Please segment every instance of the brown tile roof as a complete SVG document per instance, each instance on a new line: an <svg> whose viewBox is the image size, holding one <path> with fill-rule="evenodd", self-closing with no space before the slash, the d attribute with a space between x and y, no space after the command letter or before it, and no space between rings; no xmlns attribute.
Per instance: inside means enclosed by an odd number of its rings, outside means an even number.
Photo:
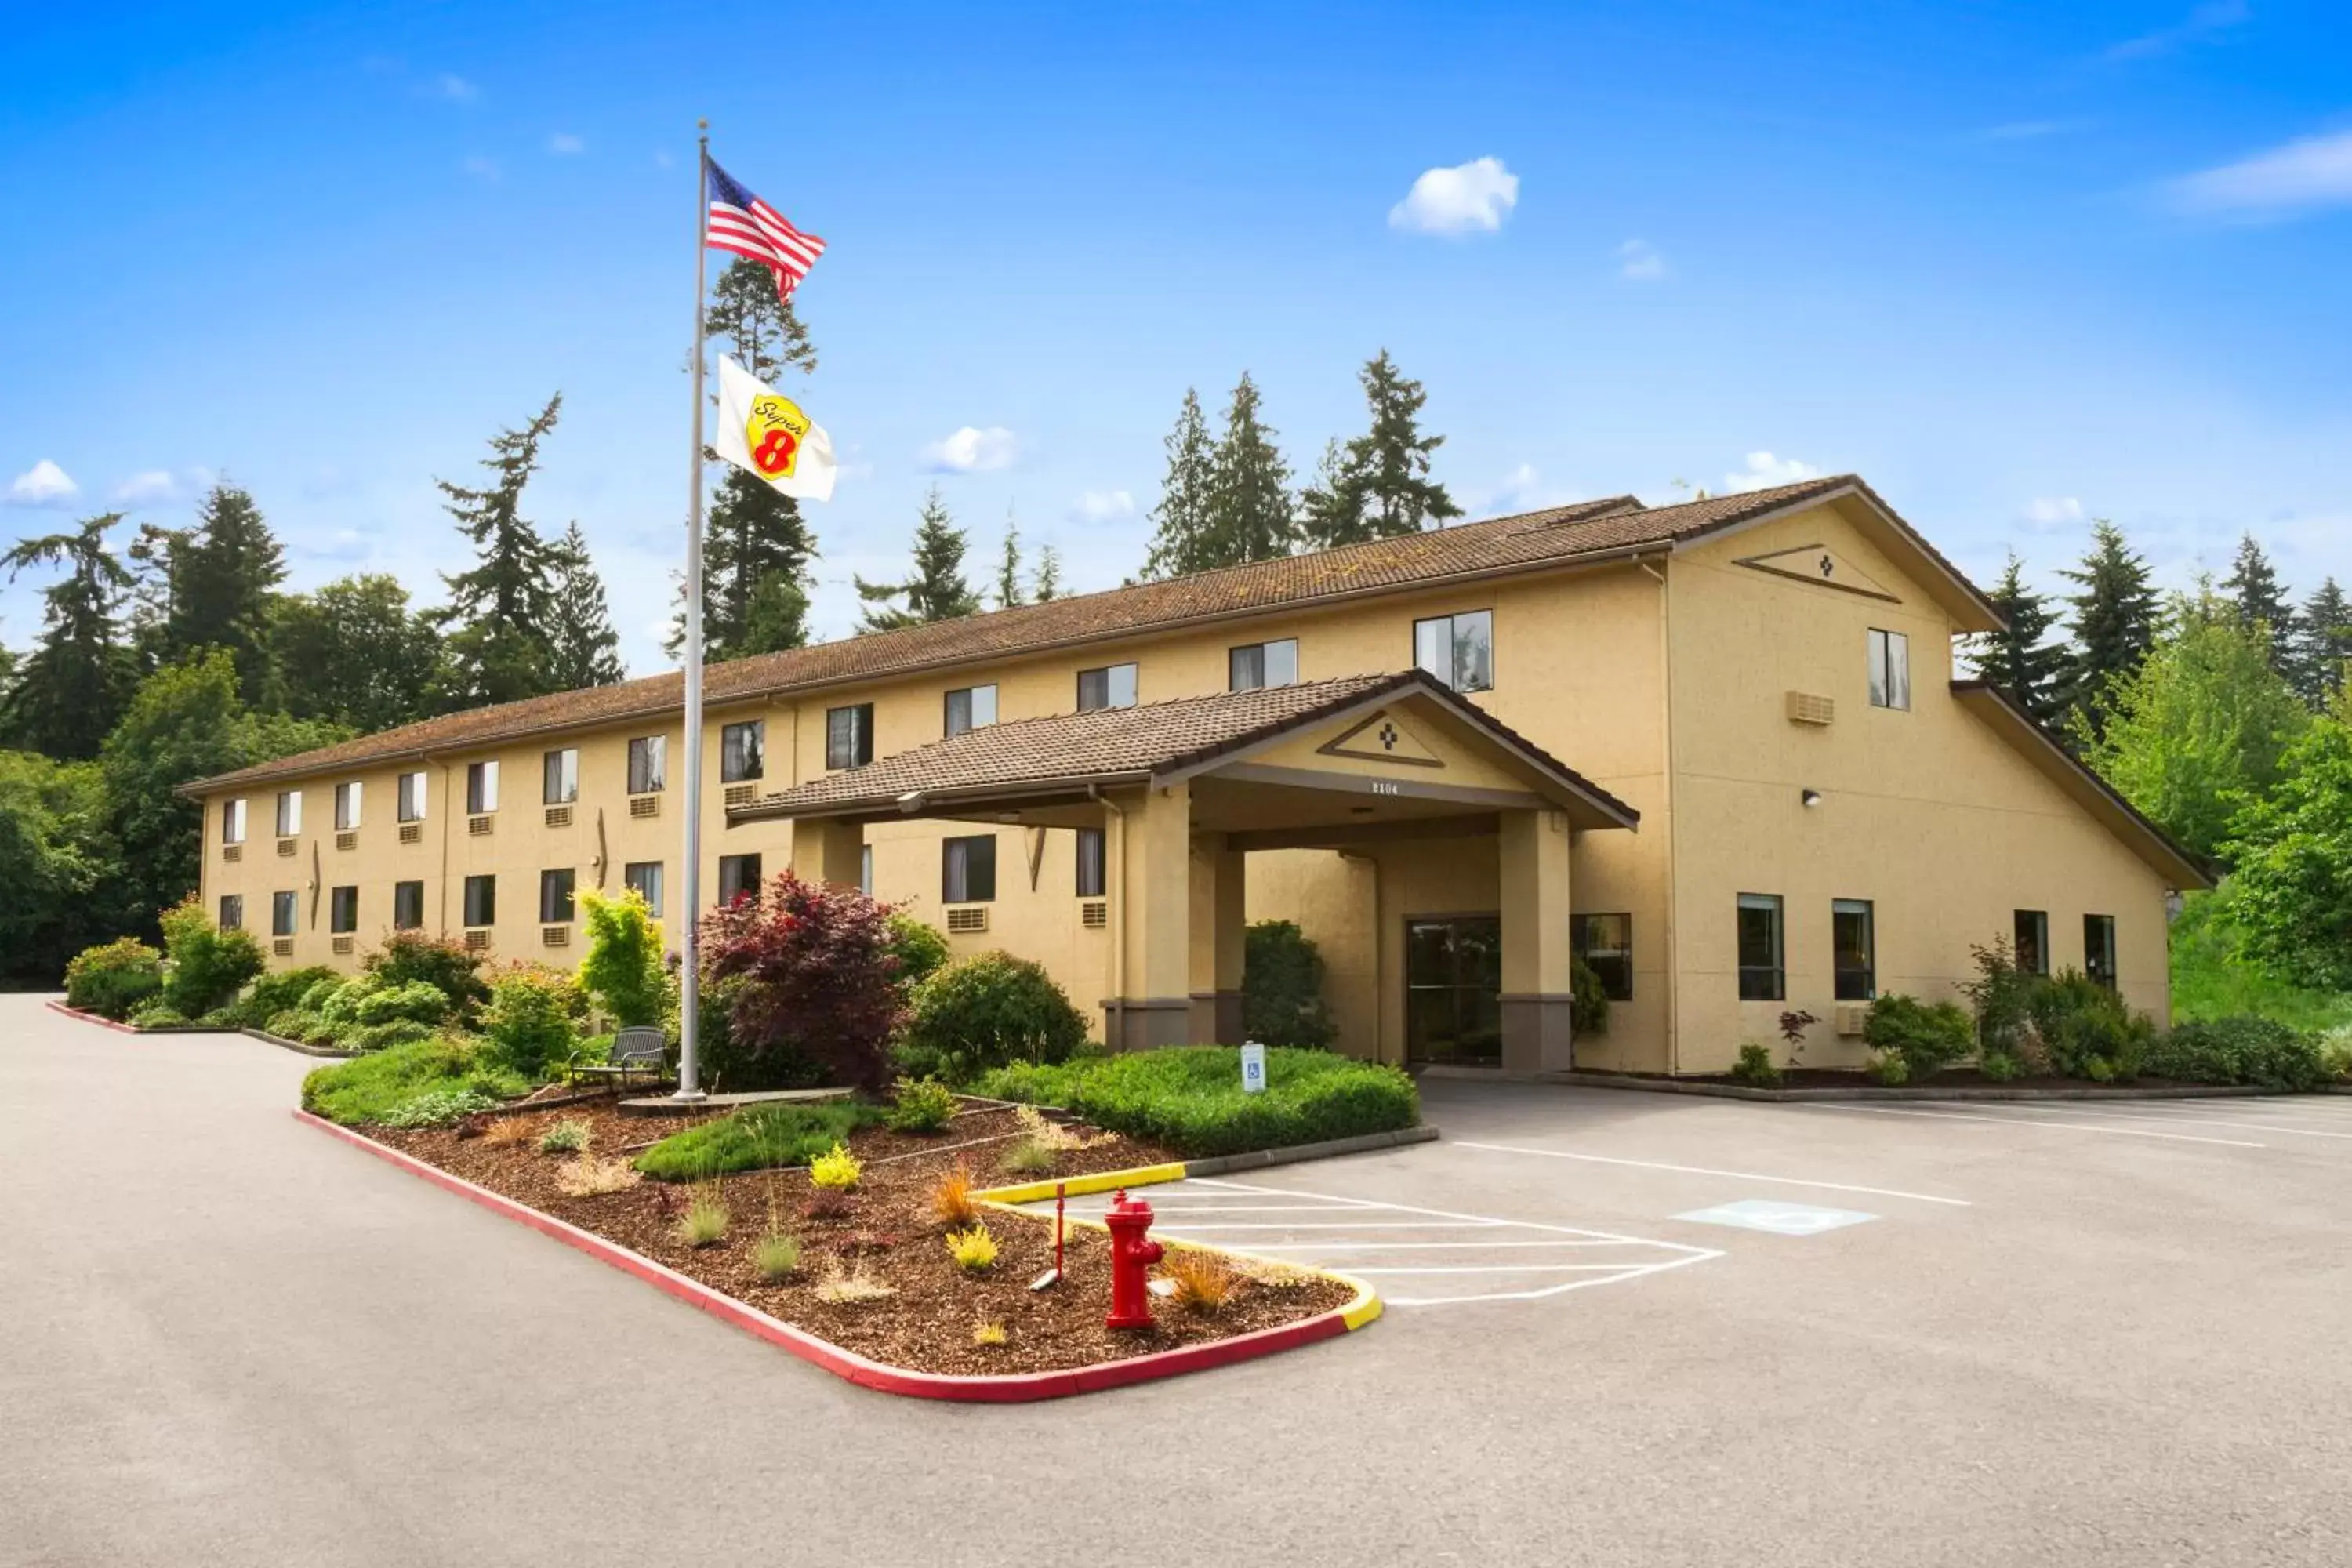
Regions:
<svg viewBox="0 0 2352 1568"><path fill-rule="evenodd" d="M1536 569L1684 542L1787 508L1856 489L1885 508L1857 478L1832 476L1774 488L1655 509L1619 497L1243 565L712 665L706 670L706 701L713 706L801 689L913 673L1295 605L1398 590L1453 579ZM481 749L541 732L665 716L683 707L682 677L671 673L443 716L183 786L187 793L461 749Z"/></svg>
<svg viewBox="0 0 2352 1568"><path fill-rule="evenodd" d="M892 755L862 767L824 775L730 811L730 821L840 814L888 807L908 794L952 796L964 792L1018 793L1022 787L1162 776L1208 763L1225 753L1394 694L1427 695L1442 701L1558 782L1630 827L1639 814L1420 669L1385 675L1359 675L1289 686L1170 700L1141 705L1000 722Z"/></svg>

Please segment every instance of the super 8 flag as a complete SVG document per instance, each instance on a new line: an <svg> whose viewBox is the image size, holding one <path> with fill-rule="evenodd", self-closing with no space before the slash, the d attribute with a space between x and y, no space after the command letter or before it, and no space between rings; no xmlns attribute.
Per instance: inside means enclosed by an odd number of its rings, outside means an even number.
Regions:
<svg viewBox="0 0 2352 1568"><path fill-rule="evenodd" d="M767 265L775 279L780 298L789 302L793 289L826 247L823 239L798 230L766 203L742 186L713 161L706 161L710 201L707 224L707 244Z"/></svg>
<svg viewBox="0 0 2352 1568"><path fill-rule="evenodd" d="M720 385L719 423L713 447L721 458L747 470L785 496L820 500L830 500L837 470L828 434L814 424L797 405L762 384L730 358L721 354L719 363Z"/></svg>

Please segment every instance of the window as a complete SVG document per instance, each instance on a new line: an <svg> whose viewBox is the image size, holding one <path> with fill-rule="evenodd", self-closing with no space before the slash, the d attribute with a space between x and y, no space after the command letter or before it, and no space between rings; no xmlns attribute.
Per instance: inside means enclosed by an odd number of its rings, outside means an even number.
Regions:
<svg viewBox="0 0 2352 1568"><path fill-rule="evenodd" d="M1491 611L1479 611L1417 620L1414 624L1413 657L1415 664L1461 693L1491 689L1493 679Z"/></svg>
<svg viewBox="0 0 2352 1568"><path fill-rule="evenodd" d="M987 902L994 900L996 889L996 840L993 835L950 837L943 840L943 903Z"/></svg>
<svg viewBox="0 0 2352 1568"><path fill-rule="evenodd" d="M464 888L464 924L467 927L488 927L496 923L496 878L491 875L476 875L466 878Z"/></svg>
<svg viewBox="0 0 2352 1568"><path fill-rule="evenodd" d="M1106 838L1104 830L1099 828L1081 828L1076 831L1076 896L1082 898L1102 898L1105 894L1107 882L1106 865Z"/></svg>
<svg viewBox="0 0 2352 1568"><path fill-rule="evenodd" d="M2117 986L2115 917L2087 913L2084 919L2084 972L2091 980L2111 990Z"/></svg>
<svg viewBox="0 0 2352 1568"><path fill-rule="evenodd" d="M874 883L874 865L873 846L864 844L861 847L859 887L861 893L870 898L873 894Z"/></svg>
<svg viewBox="0 0 2352 1568"><path fill-rule="evenodd" d="M242 797L225 802L222 816L222 843L229 845L242 844L246 839L247 801Z"/></svg>
<svg viewBox="0 0 2352 1568"><path fill-rule="evenodd" d="M945 695L943 733L950 737L964 733L971 730L994 724L997 721L997 686L992 683L948 691Z"/></svg>
<svg viewBox="0 0 2352 1568"><path fill-rule="evenodd" d="M720 857L719 863L718 902L722 905L731 903L739 897L758 898L762 881L761 857L756 854Z"/></svg>
<svg viewBox="0 0 2352 1568"><path fill-rule="evenodd" d="M2021 910L2013 912L2015 966L2020 973L2046 976L2050 972L2050 952L2048 936L2048 919L2046 911Z"/></svg>
<svg viewBox="0 0 2352 1568"><path fill-rule="evenodd" d="M394 930L406 931L421 929L424 923L424 883L420 879L396 882L394 890L393 925Z"/></svg>
<svg viewBox="0 0 2352 1568"><path fill-rule="evenodd" d="M578 795L578 769L579 754L576 747L548 751L543 755L543 805L563 805L576 802Z"/></svg>
<svg viewBox="0 0 2352 1568"><path fill-rule="evenodd" d="M357 829L361 825L363 784L354 781L335 785L334 797L335 827L339 832Z"/></svg>
<svg viewBox="0 0 2352 1568"><path fill-rule="evenodd" d="M1629 913L1592 913L1574 916L1571 945L1574 955L1591 968L1602 984L1604 993L1611 1001L1630 1001L1633 997L1633 974L1631 963L1631 918Z"/></svg>
<svg viewBox="0 0 2352 1568"><path fill-rule="evenodd" d="M1238 691L1297 684L1298 678L1297 642L1294 638L1235 647L1229 650L1229 690Z"/></svg>
<svg viewBox="0 0 2352 1568"><path fill-rule="evenodd" d="M1741 1000L1780 1001L1784 999L1782 901L1780 896L1741 893L1738 899L1738 995Z"/></svg>
<svg viewBox="0 0 2352 1568"><path fill-rule="evenodd" d="M421 822L425 817L425 774L422 770L400 774L397 782L396 816L399 823Z"/></svg>
<svg viewBox="0 0 2352 1568"><path fill-rule="evenodd" d="M627 794L641 795L663 791L666 787L666 736L655 735L632 739L628 743L627 764Z"/></svg>
<svg viewBox="0 0 2352 1568"><path fill-rule="evenodd" d="M467 809L469 814L482 814L495 812L498 807L499 785L499 763L495 760L468 763L467 776Z"/></svg>
<svg viewBox="0 0 2352 1568"><path fill-rule="evenodd" d="M1894 710L1907 710L1911 707L1908 660L1908 640L1906 635L1873 628L1868 631L1869 700L1871 706Z"/></svg>
<svg viewBox="0 0 2352 1568"><path fill-rule="evenodd" d="M733 783L761 779L763 773L764 740L764 721L752 721L723 726L721 733L721 783Z"/></svg>
<svg viewBox="0 0 2352 1568"><path fill-rule="evenodd" d="M1833 997L1841 1001L1869 1001L1875 996L1874 905L1869 900L1832 900Z"/></svg>
<svg viewBox="0 0 2352 1568"><path fill-rule="evenodd" d="M244 918L243 906L244 900L242 895L224 895L219 899L217 926L222 931L242 930Z"/></svg>
<svg viewBox="0 0 2352 1568"><path fill-rule="evenodd" d="M358 925L359 888L355 885L337 887L331 889L331 932L337 934L348 934L356 931Z"/></svg>
<svg viewBox="0 0 2352 1568"><path fill-rule="evenodd" d="M273 892L272 897L272 935L276 937L291 937L296 933L298 916L297 892L290 890Z"/></svg>
<svg viewBox="0 0 2352 1568"><path fill-rule="evenodd" d="M869 703L830 709L826 714L826 768L839 771L868 764L873 757L873 706Z"/></svg>
<svg viewBox="0 0 2352 1568"><path fill-rule="evenodd" d="M649 913L656 918L662 917L664 906L664 863L660 861L627 863L624 869L624 881L626 888L638 893L646 902Z"/></svg>
<svg viewBox="0 0 2352 1568"><path fill-rule="evenodd" d="M300 834L302 798L300 791L287 791L278 793L276 803L276 832L278 837L291 837Z"/></svg>
<svg viewBox="0 0 2352 1568"><path fill-rule="evenodd" d="M569 923L574 917L574 894L576 872L572 868L542 870L541 880L539 919L543 923Z"/></svg>
<svg viewBox="0 0 2352 1568"><path fill-rule="evenodd" d="M1077 678L1077 699L1079 711L1134 707L1138 699L1138 666L1132 662L1079 671Z"/></svg>

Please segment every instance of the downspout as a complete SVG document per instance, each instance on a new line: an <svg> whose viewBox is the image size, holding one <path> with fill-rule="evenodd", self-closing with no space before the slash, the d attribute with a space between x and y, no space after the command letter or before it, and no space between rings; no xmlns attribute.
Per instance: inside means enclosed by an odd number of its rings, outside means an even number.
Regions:
<svg viewBox="0 0 2352 1568"><path fill-rule="evenodd" d="M453 826L453 816L450 808L449 766L445 760L428 755L422 759L438 769L442 784L439 830L441 894L439 903L437 934L443 941L448 937L447 906L450 896L449 858L450 832Z"/></svg>
<svg viewBox="0 0 2352 1568"><path fill-rule="evenodd" d="M1119 829L1118 853L1114 858L1106 844L1107 893L1114 917L1108 923L1112 937L1111 994L1122 1044L1125 1038L1124 951L1127 933L1125 926L1125 840L1128 813L1101 793L1097 783L1087 784L1087 796L1118 820Z"/></svg>
<svg viewBox="0 0 2352 1568"><path fill-rule="evenodd" d="M1666 573L1639 559L1635 563L1659 584L1660 668L1664 712L1662 724L1663 784L1666 808L1668 868L1665 931L1667 988L1665 1016L1668 1076L1679 1076L1680 1037L1678 1020L1681 975L1677 960L1678 852L1681 827L1674 810L1675 779L1674 728L1675 710L1674 700L1671 626L1671 595Z"/></svg>

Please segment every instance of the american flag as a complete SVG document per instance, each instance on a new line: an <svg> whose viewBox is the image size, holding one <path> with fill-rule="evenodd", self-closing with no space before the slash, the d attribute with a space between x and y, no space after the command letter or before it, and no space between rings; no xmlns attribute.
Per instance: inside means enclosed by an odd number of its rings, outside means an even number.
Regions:
<svg viewBox="0 0 2352 1568"><path fill-rule="evenodd" d="M767 266L776 280L780 298L789 302L794 289L826 247L824 240L800 231L761 199L751 193L711 160L707 165L710 195L707 237L708 246L740 255Z"/></svg>

